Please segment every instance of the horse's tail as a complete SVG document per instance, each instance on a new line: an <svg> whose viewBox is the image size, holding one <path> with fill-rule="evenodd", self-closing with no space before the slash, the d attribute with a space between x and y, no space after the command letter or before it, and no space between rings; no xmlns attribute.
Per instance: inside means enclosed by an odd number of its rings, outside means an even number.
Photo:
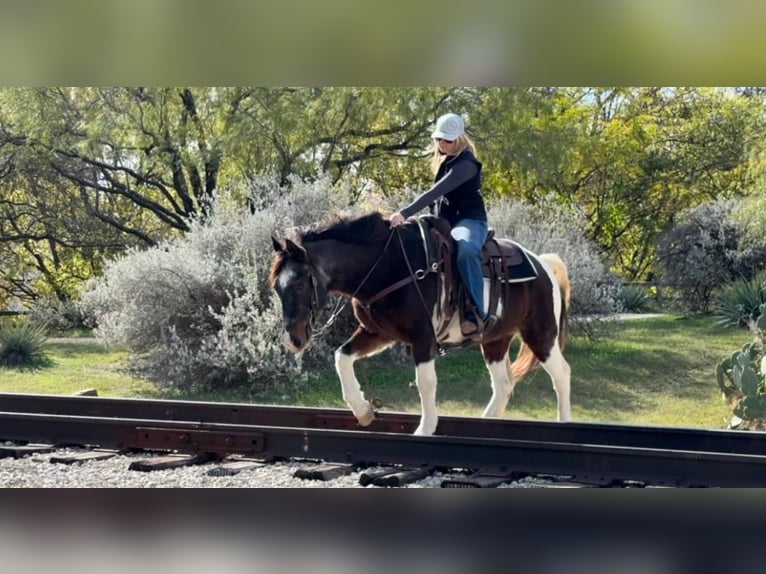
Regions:
<svg viewBox="0 0 766 574"><path fill-rule="evenodd" d="M571 286L566 265L559 255L552 253L546 253L539 256L550 268L560 288L562 300L562 308L560 318L558 340L562 352L566 344L568 330L567 313L570 305L571 295ZM518 381L534 368L538 366L539 362L530 348L522 341L516 359L509 366L511 376L513 381Z"/></svg>

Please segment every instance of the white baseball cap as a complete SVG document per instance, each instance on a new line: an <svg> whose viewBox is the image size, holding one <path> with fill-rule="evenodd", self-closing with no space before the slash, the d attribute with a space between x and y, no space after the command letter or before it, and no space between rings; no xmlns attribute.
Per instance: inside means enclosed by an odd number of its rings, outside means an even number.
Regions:
<svg viewBox="0 0 766 574"><path fill-rule="evenodd" d="M437 120L435 129L431 136L434 139L438 138L450 141L453 141L465 133L464 122L461 116L453 113L448 113L439 117Z"/></svg>

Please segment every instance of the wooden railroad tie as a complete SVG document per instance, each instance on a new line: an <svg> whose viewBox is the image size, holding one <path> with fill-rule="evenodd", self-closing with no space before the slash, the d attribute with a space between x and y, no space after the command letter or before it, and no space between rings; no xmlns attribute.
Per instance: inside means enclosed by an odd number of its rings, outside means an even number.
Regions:
<svg viewBox="0 0 766 574"><path fill-rule="evenodd" d="M54 450L54 446L46 444L13 444L9 445L0 445L0 458L6 458L10 457L17 458L21 458L33 454L48 453Z"/></svg>
<svg viewBox="0 0 766 574"><path fill-rule="evenodd" d="M50 463L69 464L80 463L95 460L105 460L113 457L119 453L118 451L110 450L92 450L94 451L61 455L54 455L49 458Z"/></svg>
<svg viewBox="0 0 766 574"><path fill-rule="evenodd" d="M216 459L219 457L212 453L199 453L191 456L183 455L178 455L162 456L138 460L133 462L129 466L129 470L134 470L144 472L169 469L195 465L204 464Z"/></svg>
<svg viewBox="0 0 766 574"><path fill-rule="evenodd" d="M309 468L296 470L292 475L296 478L311 480L329 481L339 477L348 475L358 470L359 466L354 464L339 464L325 463Z"/></svg>
<svg viewBox="0 0 766 574"><path fill-rule="evenodd" d="M437 468L430 466L413 468L390 467L375 471L364 472L360 475L359 482L361 486L367 486L371 484L375 486L388 487L400 487L420 480L432 474Z"/></svg>

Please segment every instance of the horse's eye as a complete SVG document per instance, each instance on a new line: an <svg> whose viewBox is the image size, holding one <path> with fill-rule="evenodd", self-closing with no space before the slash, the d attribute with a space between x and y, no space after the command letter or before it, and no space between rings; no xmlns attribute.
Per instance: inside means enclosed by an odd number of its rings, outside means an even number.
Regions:
<svg viewBox="0 0 766 574"><path fill-rule="evenodd" d="M305 290L305 284L303 283L298 283L295 288L296 292L301 292Z"/></svg>

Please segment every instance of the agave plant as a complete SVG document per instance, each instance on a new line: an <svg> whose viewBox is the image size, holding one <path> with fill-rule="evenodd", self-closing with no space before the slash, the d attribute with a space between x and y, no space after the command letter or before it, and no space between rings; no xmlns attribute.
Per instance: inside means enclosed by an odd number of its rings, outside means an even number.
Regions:
<svg viewBox="0 0 766 574"><path fill-rule="evenodd" d="M766 302L766 272L761 272L750 280L743 279L732 282L723 288L719 294L715 311L716 324L723 326L746 326L751 319L757 319L761 313L760 308L762 304Z"/></svg>
<svg viewBox="0 0 766 574"><path fill-rule="evenodd" d="M27 366L41 366L47 363L48 359L45 350L47 338L43 329L28 322L21 322L17 323L0 323L0 366L12 367Z"/></svg>

